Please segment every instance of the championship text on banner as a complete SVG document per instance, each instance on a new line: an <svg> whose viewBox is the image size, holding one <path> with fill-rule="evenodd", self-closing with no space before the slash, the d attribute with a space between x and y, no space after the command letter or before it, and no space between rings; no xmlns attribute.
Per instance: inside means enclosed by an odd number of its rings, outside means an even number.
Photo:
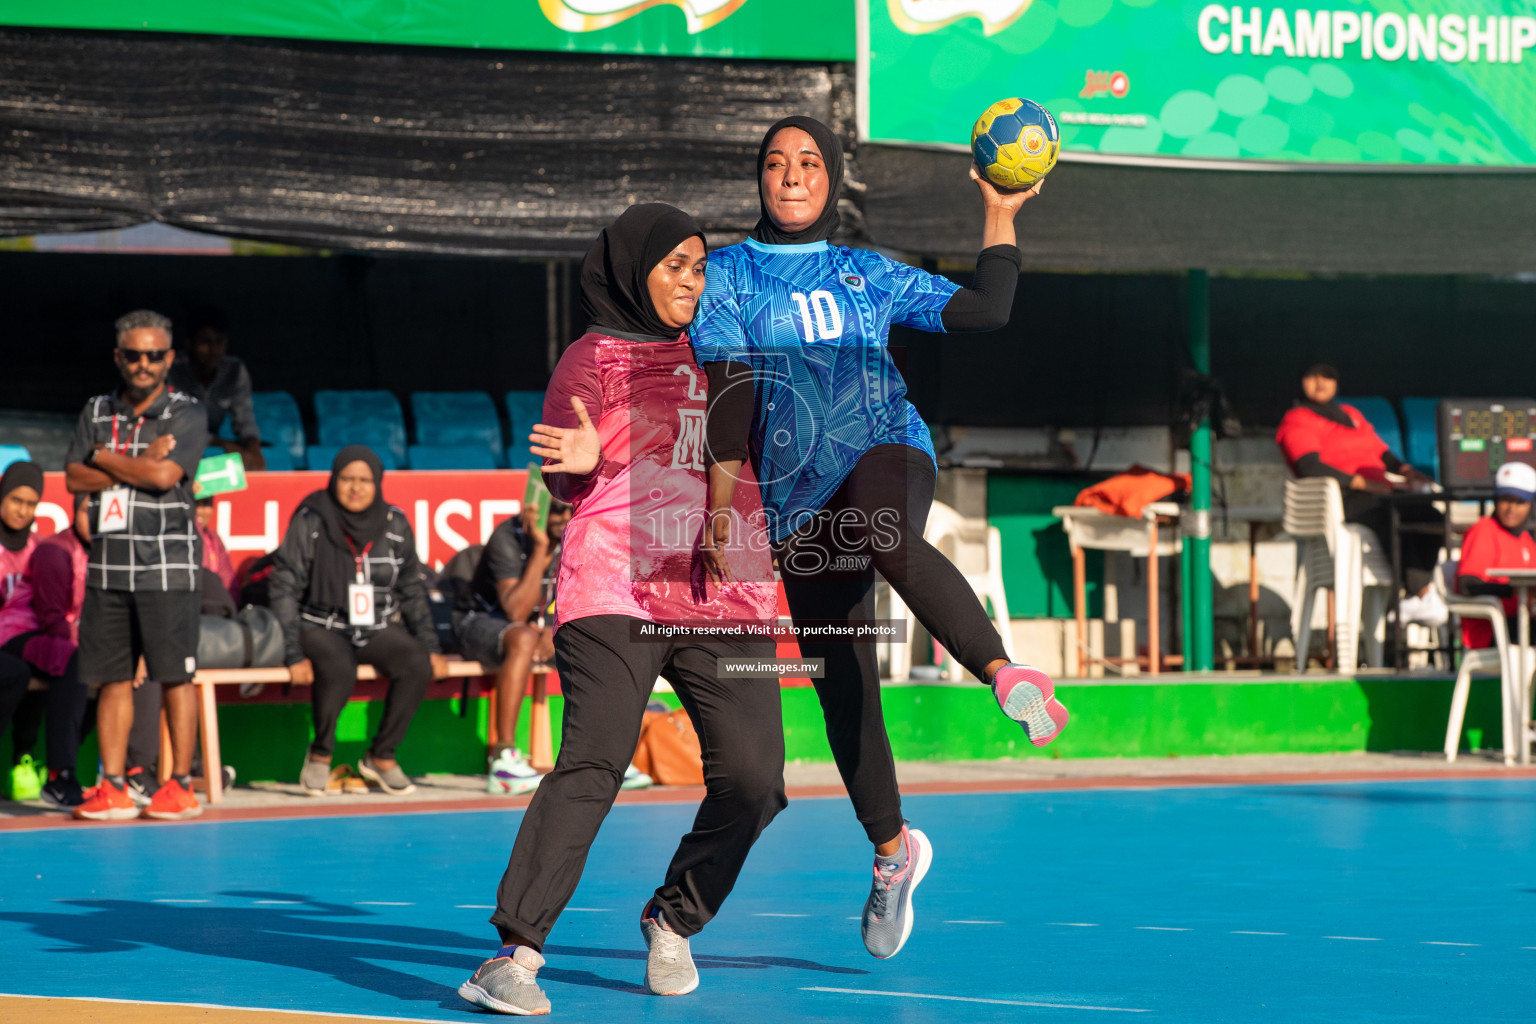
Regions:
<svg viewBox="0 0 1536 1024"><path fill-rule="evenodd" d="M1059 121L1064 156L1115 161L1239 160L1330 165L1509 167L1536 165L1536 0L1373 0L1332 7L1236 5L1193 0L859 0L869 6L862 134L870 140L965 147L973 121L993 102L1013 95L1042 103Z"/></svg>

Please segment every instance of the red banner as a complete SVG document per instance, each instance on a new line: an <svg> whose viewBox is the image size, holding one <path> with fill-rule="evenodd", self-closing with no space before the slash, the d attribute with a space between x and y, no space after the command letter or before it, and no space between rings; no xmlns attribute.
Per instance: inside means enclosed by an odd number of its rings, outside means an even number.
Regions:
<svg viewBox="0 0 1536 1024"><path fill-rule="evenodd" d="M404 511L412 526L420 559L433 570L440 570L453 555L467 546L484 543L497 524L519 512L527 475L525 470L499 471L390 471L385 476L384 498ZM249 474L247 490L215 496L215 527L229 551L238 572L245 563L276 549L298 504L309 494L326 486L327 472L265 472ZM73 500L65 488L64 473L46 473L43 499L37 511L37 531L46 536L68 526ZM778 646L779 657L799 657L798 644L781 641ZM779 595L781 616L788 613L781 585ZM809 680L786 680L787 685L807 685Z"/></svg>
<svg viewBox="0 0 1536 1024"><path fill-rule="evenodd" d="M404 510L415 535L418 555L428 567L438 571L455 553L470 545L483 544L497 524L519 511L527 475L525 470L501 471L396 471L385 474L384 499ZM215 496L215 525L238 570L243 563L276 549L298 504L310 493L326 486L327 472L267 472L248 475L248 490ZM68 525L72 499L66 490L63 473L48 473L38 515L38 532L47 535Z"/></svg>

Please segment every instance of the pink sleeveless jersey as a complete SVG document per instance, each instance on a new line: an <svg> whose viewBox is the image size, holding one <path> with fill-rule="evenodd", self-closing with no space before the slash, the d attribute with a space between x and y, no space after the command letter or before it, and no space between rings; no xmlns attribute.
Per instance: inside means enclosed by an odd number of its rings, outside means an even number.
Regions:
<svg viewBox="0 0 1536 1024"><path fill-rule="evenodd" d="M560 426L577 425L570 398L580 397L599 432L605 461L583 479L554 474L545 476L556 496L574 503L574 513L564 532L556 592L557 622L597 615L623 615L654 622L717 620L776 622L778 615L776 590L757 481L747 465L735 490L730 566L737 583L706 583L698 546L705 520L707 476L704 443L706 376L695 362L686 335L673 342L638 341L589 332L565 351L546 391L543 422Z"/></svg>

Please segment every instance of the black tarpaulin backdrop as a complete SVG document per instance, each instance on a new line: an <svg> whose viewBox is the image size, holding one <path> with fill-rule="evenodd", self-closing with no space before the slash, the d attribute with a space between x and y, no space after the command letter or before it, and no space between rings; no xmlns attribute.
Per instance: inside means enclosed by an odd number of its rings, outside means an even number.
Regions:
<svg viewBox="0 0 1536 1024"><path fill-rule="evenodd" d="M156 220L201 231L330 248L499 255L575 255L627 204L668 200L698 215L716 245L739 239L757 216L752 163L762 129L786 112L811 113L853 139L853 70L850 65L619 57L295 42L218 37L0 29L0 236L109 228ZM1431 274L1536 272L1536 173L1347 173L1220 171L1062 163L1018 222L1027 267L1077 270L1212 269ZM866 145L850 152L843 238L931 256L972 257L980 245L981 215L963 154Z"/></svg>
<svg viewBox="0 0 1536 1024"><path fill-rule="evenodd" d="M689 209L723 242L738 240L757 218L753 163L762 130L788 112L810 113L852 137L851 69L840 65L662 59L293 42L232 37L3 29L0 34L0 236L107 229L155 220L200 231L331 248L501 255L577 254L624 208L637 201L667 201ZM858 236L857 204L848 202L844 220Z"/></svg>

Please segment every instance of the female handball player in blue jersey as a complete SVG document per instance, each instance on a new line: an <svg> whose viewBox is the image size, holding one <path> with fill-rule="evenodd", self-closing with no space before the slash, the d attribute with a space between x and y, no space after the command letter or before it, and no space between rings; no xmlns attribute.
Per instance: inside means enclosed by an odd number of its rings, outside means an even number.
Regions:
<svg viewBox="0 0 1536 1024"><path fill-rule="evenodd" d="M882 959L897 954L912 929L911 895L932 862L931 843L903 820L894 764L883 720L874 640L816 639L817 627L875 620L874 575L879 570L938 642L992 689L1002 710L1040 747L1054 739L1069 718L1048 677L1037 669L1011 663L985 611L964 578L923 536L936 481L936 460L927 427L905 396L905 386L887 348L893 322L932 332L994 330L1007 324L1022 258L1015 243L1014 216L1039 189L1002 194L972 170L983 201L985 224L974 287L967 288L867 250L831 246L844 167L840 140L820 121L796 115L774 123L763 140L757 162L761 217L747 241L711 253L706 285L691 332L697 359L709 375L707 434L711 516L703 553L713 575L730 580L729 562L714 551L729 539L731 498L742 461L750 458L761 486L768 526L804 657L825 659L824 678L814 680L838 769L876 854L873 886L861 922L868 952Z"/></svg>

